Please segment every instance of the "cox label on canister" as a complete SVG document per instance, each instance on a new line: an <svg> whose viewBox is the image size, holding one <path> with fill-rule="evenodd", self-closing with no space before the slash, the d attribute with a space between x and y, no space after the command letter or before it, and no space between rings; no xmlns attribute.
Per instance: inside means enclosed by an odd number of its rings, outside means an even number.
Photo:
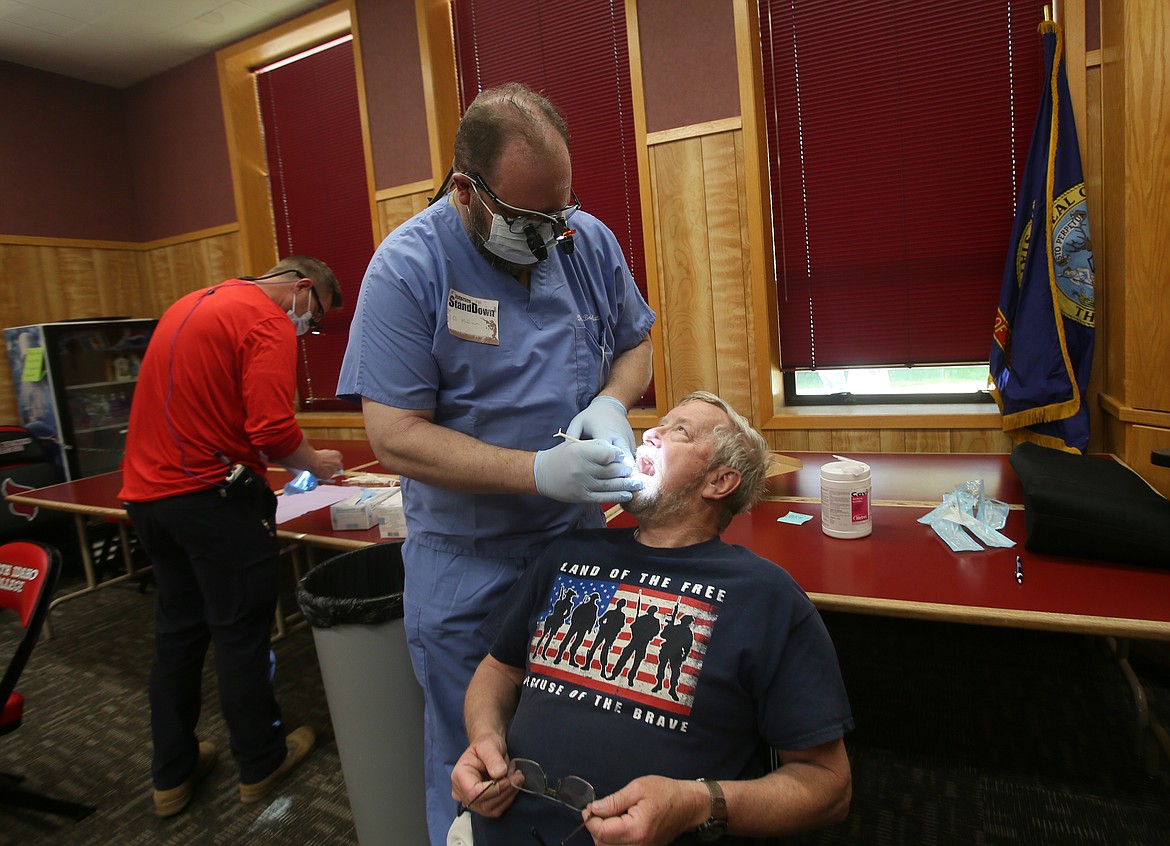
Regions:
<svg viewBox="0 0 1170 846"><path fill-rule="evenodd" d="M841 459L821 466L821 506L823 532L829 536L841 538L856 538L868 536L873 529L870 509L871 471L868 464L850 459Z"/></svg>

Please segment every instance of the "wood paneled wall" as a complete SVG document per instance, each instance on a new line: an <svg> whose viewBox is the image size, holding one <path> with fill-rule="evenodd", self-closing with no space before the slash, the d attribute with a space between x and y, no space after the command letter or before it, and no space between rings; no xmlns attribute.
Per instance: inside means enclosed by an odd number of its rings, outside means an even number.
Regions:
<svg viewBox="0 0 1170 846"><path fill-rule="evenodd" d="M125 245L31 239L26 244L10 238L0 244L0 274L4 279L4 327L74 318L97 317L117 315L139 316L138 307L142 294L139 284L136 253L132 244Z"/></svg>
<svg viewBox="0 0 1170 846"><path fill-rule="evenodd" d="M377 239L379 243L399 225L427 207L429 195L434 191L434 184L428 180L396 188L378 192L377 199L377 214L378 228Z"/></svg>
<svg viewBox="0 0 1170 846"><path fill-rule="evenodd" d="M129 243L72 241L9 237L0 238L0 275L5 281L4 327L82 318L125 317L158 317L179 296L201 286L240 274L237 226L230 225L180 238L143 245ZM4 378L0 379L0 423L19 422L13 386L5 363Z"/></svg>
<svg viewBox="0 0 1170 846"><path fill-rule="evenodd" d="M144 250L138 254L138 266L145 305L149 304L151 316L158 317L176 300L193 290L244 274L260 273L268 268L243 268L238 230L233 226L229 231Z"/></svg>
<svg viewBox="0 0 1170 846"><path fill-rule="evenodd" d="M5 327L72 319L116 316L159 317L177 299L194 289L247 273L260 273L268 268L243 268L238 226L231 225L149 244L68 241L52 239L0 236L0 276L6 280ZM379 240L426 206L433 187L430 180L378 193ZM300 416L309 438L365 438L360 412L351 414L307 413ZM0 423L18 423L13 385L6 367L0 382Z"/></svg>
<svg viewBox="0 0 1170 846"><path fill-rule="evenodd" d="M847 419L840 419L836 427L800 429L768 430L764 433L770 445L777 450L807 450L839 453L858 452L960 453L1009 453L1013 444L1000 428L965 428L879 428L849 429Z"/></svg>
<svg viewBox="0 0 1170 846"><path fill-rule="evenodd" d="M701 389L714 391L745 413L757 404L750 363L754 358L750 279L746 264L742 133L733 129L651 145L649 155L655 231L658 235L658 273L660 289L660 340L668 354L657 388L665 393L667 409L692 390Z"/></svg>
<svg viewBox="0 0 1170 846"><path fill-rule="evenodd" d="M1085 161L1087 186L1099 185L1099 215L1091 218L1095 254L1098 258L1097 312L1098 316L1097 353L1103 373L1100 401L1105 450L1115 453L1163 494L1170 497L1170 470L1151 465L1150 450L1170 447L1170 278L1170 246L1165 235L1170 226L1170 102L1165 94L1170 83L1170 7L1162 0L1111 0L1101 3L1101 54L1087 57L1085 77L1089 157Z"/></svg>

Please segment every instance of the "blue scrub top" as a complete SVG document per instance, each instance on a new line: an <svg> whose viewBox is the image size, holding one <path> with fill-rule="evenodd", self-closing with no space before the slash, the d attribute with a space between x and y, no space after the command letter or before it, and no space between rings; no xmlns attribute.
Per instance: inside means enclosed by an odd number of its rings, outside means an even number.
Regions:
<svg viewBox="0 0 1170 846"><path fill-rule="evenodd" d="M551 448L561 442L554 437L601 390L613 359L644 340L655 316L638 291L615 237L598 219L582 211L573 216L575 250L570 256L557 249L533 268L527 290L508 274L489 265L471 244L456 208L444 199L413 217L384 240L372 258L361 287L338 385L337 396L357 402L363 397L394 408L434 411L434 422L493 445L530 451ZM404 504L411 541L448 552L511 556L530 555L566 529L602 524L598 507L560 503L537 496L464 494L403 478Z"/></svg>

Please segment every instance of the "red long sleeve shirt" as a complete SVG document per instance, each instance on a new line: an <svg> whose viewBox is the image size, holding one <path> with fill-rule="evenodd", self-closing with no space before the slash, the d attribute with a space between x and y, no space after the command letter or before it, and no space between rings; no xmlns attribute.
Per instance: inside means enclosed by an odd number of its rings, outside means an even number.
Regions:
<svg viewBox="0 0 1170 846"><path fill-rule="evenodd" d="M263 474L265 458L280 459L294 452L304 438L294 416L296 335L288 316L258 285L238 279L186 295L168 309L156 328L142 362L132 404L123 469L122 501L150 501L208 488L223 483L228 463L243 463Z"/></svg>

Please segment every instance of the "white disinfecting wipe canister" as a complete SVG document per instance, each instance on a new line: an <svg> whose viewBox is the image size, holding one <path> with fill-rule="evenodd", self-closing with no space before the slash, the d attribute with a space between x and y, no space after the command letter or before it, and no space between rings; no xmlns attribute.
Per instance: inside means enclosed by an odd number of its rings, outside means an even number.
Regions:
<svg viewBox="0 0 1170 846"><path fill-rule="evenodd" d="M870 507L871 479L870 465L850 459L841 459L821 466L821 499L822 529L825 534L838 538L858 538L871 535L872 523Z"/></svg>

